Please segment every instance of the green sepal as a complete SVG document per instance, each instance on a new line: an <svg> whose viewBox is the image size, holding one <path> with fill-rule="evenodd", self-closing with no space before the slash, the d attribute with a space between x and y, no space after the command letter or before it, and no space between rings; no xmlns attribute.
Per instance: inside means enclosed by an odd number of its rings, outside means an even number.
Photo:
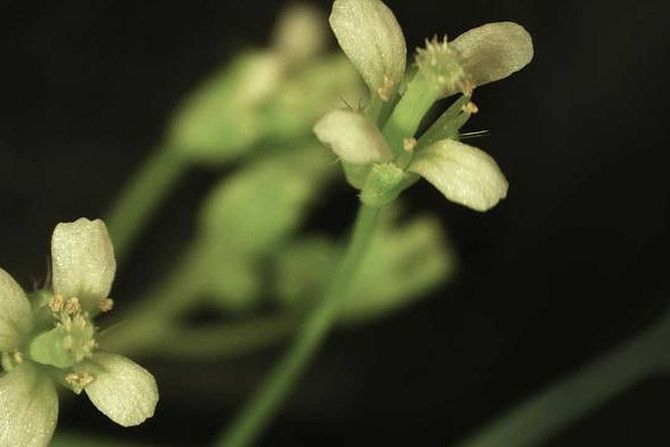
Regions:
<svg viewBox="0 0 670 447"><path fill-rule="evenodd" d="M393 163L378 163L373 166L360 195L361 201L367 205L375 207L380 207L388 204L395 200L403 190L410 186L417 177L413 174L405 172Z"/></svg>
<svg viewBox="0 0 670 447"><path fill-rule="evenodd" d="M371 165L360 165L354 164L341 160L341 164L347 181L350 185L357 189L361 190L365 185L366 180L372 168Z"/></svg>

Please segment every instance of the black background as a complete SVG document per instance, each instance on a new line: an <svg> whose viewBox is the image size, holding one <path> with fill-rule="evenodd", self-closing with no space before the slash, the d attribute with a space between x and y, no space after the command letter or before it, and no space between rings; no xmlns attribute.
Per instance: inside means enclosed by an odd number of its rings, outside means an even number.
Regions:
<svg viewBox="0 0 670 447"><path fill-rule="evenodd" d="M670 3L659 0L630 2L565 0L560 2L479 0L464 2L418 0L388 2L404 28L410 48L420 45L425 37L447 33L452 36L488 21L513 20L522 24L533 34L536 54L532 64L513 78L480 89L475 96L481 111L470 124L470 129L490 129L491 136L472 142L494 155L511 183L509 198L484 216L448 203L428 184L417 186L407 196L413 210L437 212L447 226L462 258L459 280L414 308L373 325L335 333L263 440L263 445L383 445L391 442L412 445L444 445L465 435L501 411L646 326L665 310L670 293L667 277L669 176L667 163L669 95L667 89ZM80 0L65 2L0 2L0 265L27 287L45 275L50 232L57 221L104 215L116 192L161 137L165 121L182 94L244 45L263 45L282 1L125 2ZM152 441L161 445L203 445L210 441L281 350L236 361L195 364L149 362L160 382L162 399L156 417L137 429L120 430L80 398L62 410L60 427ZM670 381L662 377L640 384L547 445L668 445L667 415ZM197 200L217 178L216 170L193 170L148 229L128 266L119 273L114 291L120 306L158 277L191 234ZM325 225L345 226L355 210L355 194L343 188L323 207Z"/></svg>

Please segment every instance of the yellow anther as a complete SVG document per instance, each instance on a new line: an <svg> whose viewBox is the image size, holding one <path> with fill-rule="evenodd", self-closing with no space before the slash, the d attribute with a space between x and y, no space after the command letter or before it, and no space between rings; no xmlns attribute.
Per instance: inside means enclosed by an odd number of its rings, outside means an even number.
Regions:
<svg viewBox="0 0 670 447"><path fill-rule="evenodd" d="M68 299L65 303L64 308L65 313L69 315L73 315L78 314L81 310L81 306L79 301L77 297L73 297Z"/></svg>
<svg viewBox="0 0 670 447"><path fill-rule="evenodd" d="M75 372L68 373L65 378L66 383L78 394L82 391L84 387L93 382L94 378L88 371L84 371L79 373Z"/></svg>
<svg viewBox="0 0 670 447"><path fill-rule="evenodd" d="M462 110L463 112L471 114L477 114L479 110L477 106L474 102L470 101L469 102L463 105Z"/></svg>
<svg viewBox="0 0 670 447"><path fill-rule="evenodd" d="M12 355L12 359L15 364L17 365L22 363L24 359L24 358L23 354L19 351L15 351Z"/></svg>
<svg viewBox="0 0 670 447"><path fill-rule="evenodd" d="M385 102L389 101L392 93L393 93L395 85L395 81L387 74L385 74L383 80L382 85L378 88L377 93L381 99Z"/></svg>
<svg viewBox="0 0 670 447"><path fill-rule="evenodd" d="M65 300L63 296L56 294L51 297L48 302L48 306L51 311L55 314L60 312L62 311L65 304Z"/></svg>
<svg viewBox="0 0 670 447"><path fill-rule="evenodd" d="M98 303L98 307L101 312L106 312L111 311L114 305L114 301L110 298L106 298L101 300Z"/></svg>
<svg viewBox="0 0 670 447"><path fill-rule="evenodd" d="M417 144L417 140L414 138L405 138L403 141L403 147L405 151L410 152L415 148Z"/></svg>

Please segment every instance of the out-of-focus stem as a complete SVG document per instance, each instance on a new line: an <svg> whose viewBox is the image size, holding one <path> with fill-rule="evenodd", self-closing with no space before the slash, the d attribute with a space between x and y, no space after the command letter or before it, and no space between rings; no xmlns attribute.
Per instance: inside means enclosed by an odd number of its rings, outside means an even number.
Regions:
<svg viewBox="0 0 670 447"><path fill-rule="evenodd" d="M608 401L664 366L667 359L666 352L670 343L670 319L664 318L661 322L642 334L630 340L519 405L471 437L458 444L457 447L479 447L498 446L513 447L536 446L563 430L582 417L598 408Z"/></svg>
<svg viewBox="0 0 670 447"><path fill-rule="evenodd" d="M163 201L185 170L186 162L176 152L167 147L158 147L148 158L125 186L109 213L106 220L114 245L117 262L121 263L128 254L132 245L136 240L149 219Z"/></svg>
<svg viewBox="0 0 670 447"><path fill-rule="evenodd" d="M252 396L231 424L229 428L218 441L217 445L228 447L240 447L252 445L275 414L335 323L342 299L347 295L361 260L369 245L378 221L379 209L361 205L347 250L324 294L323 298L306 318L289 350L273 369L267 379Z"/></svg>

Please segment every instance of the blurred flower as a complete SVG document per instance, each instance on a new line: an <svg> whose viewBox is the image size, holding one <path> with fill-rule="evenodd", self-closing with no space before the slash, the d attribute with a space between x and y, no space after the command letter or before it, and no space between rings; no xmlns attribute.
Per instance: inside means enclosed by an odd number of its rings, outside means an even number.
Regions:
<svg viewBox="0 0 670 447"><path fill-rule="evenodd" d="M83 218L74 222L57 224L52 237L52 290L39 291L31 304L23 290L9 274L0 268L0 349L4 374L0 379L0 446L46 446L51 438L58 418L57 382L79 394L83 389L97 408L115 422L123 426L136 426L153 415L158 399L158 392L155 380L149 372L123 356L98 351L92 319L97 313L110 310L113 302L108 298L116 268L112 245L105 224L99 220L91 221Z"/></svg>

